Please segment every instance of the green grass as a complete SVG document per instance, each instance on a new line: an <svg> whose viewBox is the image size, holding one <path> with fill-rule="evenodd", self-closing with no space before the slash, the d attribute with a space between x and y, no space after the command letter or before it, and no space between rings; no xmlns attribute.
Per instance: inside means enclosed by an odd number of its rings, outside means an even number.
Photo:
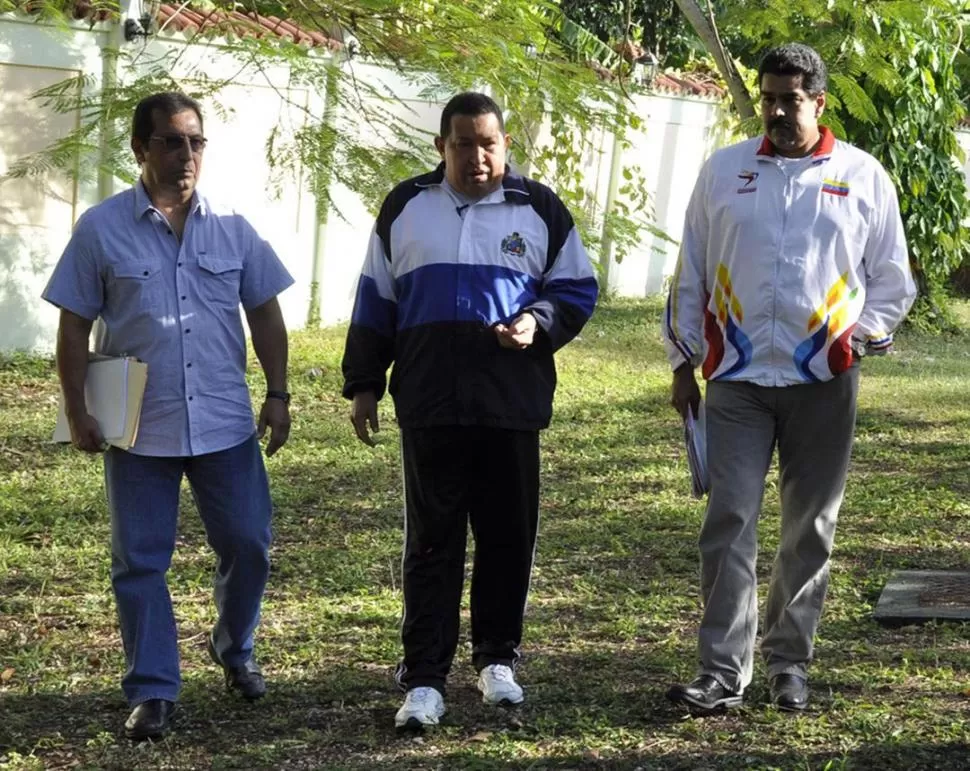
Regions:
<svg viewBox="0 0 970 771"><path fill-rule="evenodd" d="M268 463L277 507L273 567L257 649L273 690L253 707L227 698L203 647L214 616L210 593L213 560L187 492L170 586L176 603L185 684L177 730L162 743L131 745L120 734L127 712L118 683L123 664L108 576L109 531L99 461L47 443L55 415L57 386L52 362L18 356L0 362L0 768L223 769L399 768L948 769L969 767L970 637L967 626L951 624L885 629L872 622L871 611L891 570L903 568L970 569L970 401L967 396L970 338L902 335L897 356L865 362L856 450L836 544L831 585L813 666L814 704L809 714L792 718L765 707L764 670L758 669L744 709L727 716L692 720L664 700L667 685L693 674L699 608L696 540L704 507L687 496L688 481L678 422L667 404L669 376L659 341L659 304L616 302L602 307L581 338L559 355L561 380L553 428L544 434L542 521L520 673L528 701L518 713L494 712L480 703L464 644L452 675L445 726L419 739L396 737L391 723L400 698L390 679L399 652L401 500L397 429L385 403L380 445L371 451L354 439L339 391L342 329L292 335L293 428L291 443ZM778 496L772 474L761 524L761 578L766 579L778 532Z"/></svg>

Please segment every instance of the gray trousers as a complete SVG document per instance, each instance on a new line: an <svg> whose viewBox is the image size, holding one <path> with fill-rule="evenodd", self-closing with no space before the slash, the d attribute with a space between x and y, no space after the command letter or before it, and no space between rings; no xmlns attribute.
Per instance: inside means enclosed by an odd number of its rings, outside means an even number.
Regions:
<svg viewBox="0 0 970 771"><path fill-rule="evenodd" d="M829 561L839 508L843 497L854 432L859 371L857 364L828 382L773 388L742 382L710 382L706 392L707 450L711 484L708 506L699 541L704 612L699 637L700 673L711 675L729 689L740 692L751 682L758 617L757 568L757 523L761 511L765 479L774 449L778 447L781 507L781 533L767 599L761 647L769 678L782 673L805 676L828 582Z"/></svg>

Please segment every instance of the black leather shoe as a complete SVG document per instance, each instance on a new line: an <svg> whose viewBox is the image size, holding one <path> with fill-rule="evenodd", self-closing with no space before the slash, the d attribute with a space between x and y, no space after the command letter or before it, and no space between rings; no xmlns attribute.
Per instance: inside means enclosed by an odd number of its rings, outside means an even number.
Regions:
<svg viewBox="0 0 970 771"><path fill-rule="evenodd" d="M680 684L672 686L667 693L667 698L676 703L685 704L693 710L706 713L734 708L742 705L742 695L726 688L711 675L701 675L688 684Z"/></svg>
<svg viewBox="0 0 970 771"><path fill-rule="evenodd" d="M770 684L770 696L772 704L776 705L780 711L799 712L805 710L808 705L810 693L806 678L791 674L781 674L772 678Z"/></svg>
<svg viewBox="0 0 970 771"><path fill-rule="evenodd" d="M134 740L155 739L160 738L170 729L173 716L175 712L175 703L160 699L150 699L136 706L125 723L125 733L128 738Z"/></svg>
<svg viewBox="0 0 970 771"><path fill-rule="evenodd" d="M264 696L267 690L264 678L259 667L253 658L238 666L227 666L220 660L210 636L207 640L207 646L210 657L224 672L227 689L237 691L247 700L254 701Z"/></svg>

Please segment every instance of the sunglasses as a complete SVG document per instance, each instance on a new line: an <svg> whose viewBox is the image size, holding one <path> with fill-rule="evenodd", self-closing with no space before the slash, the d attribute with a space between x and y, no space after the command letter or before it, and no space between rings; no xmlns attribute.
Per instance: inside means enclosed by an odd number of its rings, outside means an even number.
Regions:
<svg viewBox="0 0 970 771"><path fill-rule="evenodd" d="M200 153L205 149L208 140L200 136L172 135L151 135L149 140L157 142L162 144L166 152L174 152L182 149L187 141L193 153Z"/></svg>

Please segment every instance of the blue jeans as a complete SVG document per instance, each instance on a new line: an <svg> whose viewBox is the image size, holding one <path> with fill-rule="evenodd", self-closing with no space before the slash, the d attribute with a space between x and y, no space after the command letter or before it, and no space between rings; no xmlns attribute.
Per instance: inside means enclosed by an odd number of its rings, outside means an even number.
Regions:
<svg viewBox="0 0 970 771"><path fill-rule="evenodd" d="M105 480L112 527L112 579L128 667L121 684L131 706L152 699L177 700L181 684L175 619L165 578L175 546L180 486L183 474L187 477L210 543L217 556L214 596L219 618L213 631L213 643L223 663L232 666L242 664L252 656L254 631L258 623L261 600L268 577L272 510L268 481L256 435L231 449L193 457L143 457L111 447L104 456Z"/></svg>

